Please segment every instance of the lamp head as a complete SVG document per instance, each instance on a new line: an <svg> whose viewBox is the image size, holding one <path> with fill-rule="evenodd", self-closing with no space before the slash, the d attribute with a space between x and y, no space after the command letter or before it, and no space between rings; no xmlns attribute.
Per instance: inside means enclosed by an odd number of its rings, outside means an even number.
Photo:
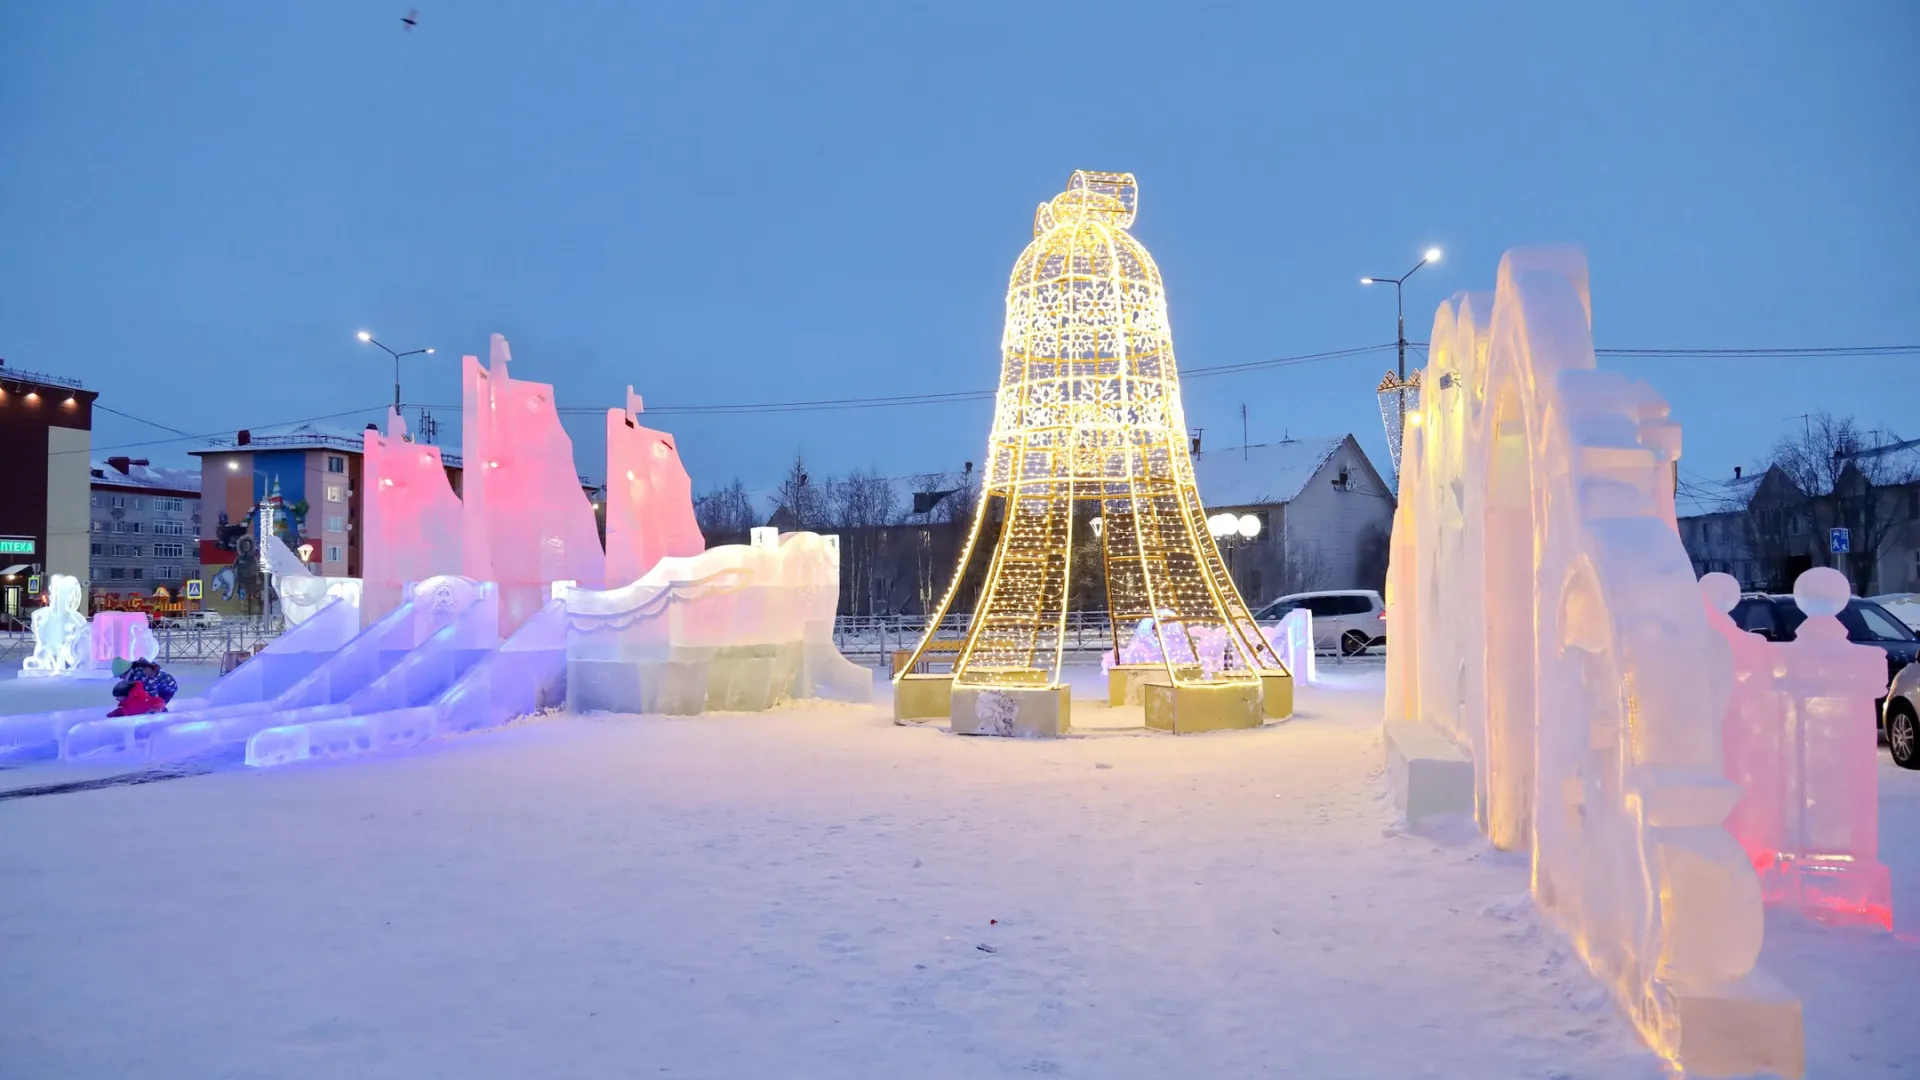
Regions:
<svg viewBox="0 0 1920 1080"><path fill-rule="evenodd" d="M1430 247L1424 254L1425 261L1430 262L1437 262L1441 261L1443 253L1439 247Z"/></svg>
<svg viewBox="0 0 1920 1080"><path fill-rule="evenodd" d="M363 343L371 342L372 338L372 334L368 331L362 330L357 333L357 339Z"/></svg>
<svg viewBox="0 0 1920 1080"><path fill-rule="evenodd" d="M1370 285L1375 283L1375 279L1371 277L1362 277L1359 282L1363 285Z"/></svg>

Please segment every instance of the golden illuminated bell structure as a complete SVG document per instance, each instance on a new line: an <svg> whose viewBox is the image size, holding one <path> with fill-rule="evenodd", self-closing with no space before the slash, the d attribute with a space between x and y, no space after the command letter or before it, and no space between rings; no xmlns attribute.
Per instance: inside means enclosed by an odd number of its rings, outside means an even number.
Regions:
<svg viewBox="0 0 1920 1080"><path fill-rule="evenodd" d="M1128 231L1138 208L1133 175L1075 171L1063 192L1037 209L1032 240L1014 265L1007 296L1002 368L983 487L972 531L939 614L943 618L978 548L993 545L980 597L952 670L956 731L963 689L1059 688L1069 604L1078 576L1102 571L1116 656L1149 617L1157 643L1157 683L1183 687L1251 687L1257 701L1261 674L1285 671L1238 595L1208 529L1194 477L1161 276L1151 256ZM934 635L931 628L903 670L914 672ZM1101 566L1075 565L1090 561L1097 542Z"/></svg>

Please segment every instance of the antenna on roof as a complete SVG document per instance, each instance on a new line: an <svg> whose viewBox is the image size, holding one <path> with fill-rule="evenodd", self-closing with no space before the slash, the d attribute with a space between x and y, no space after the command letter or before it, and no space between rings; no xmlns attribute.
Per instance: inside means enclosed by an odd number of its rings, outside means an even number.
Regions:
<svg viewBox="0 0 1920 1080"><path fill-rule="evenodd" d="M1240 410L1243 429L1243 461L1248 459L1248 436L1247 413L1247 405L1243 402L1240 406Z"/></svg>

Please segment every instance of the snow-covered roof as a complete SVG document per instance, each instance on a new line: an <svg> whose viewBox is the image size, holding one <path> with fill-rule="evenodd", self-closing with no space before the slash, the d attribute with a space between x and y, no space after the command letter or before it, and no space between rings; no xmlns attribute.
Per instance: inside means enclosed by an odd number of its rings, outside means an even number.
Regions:
<svg viewBox="0 0 1920 1080"><path fill-rule="evenodd" d="M1764 471L1706 481L1694 481L1681 477L1676 490L1676 515L1679 519L1726 513L1744 512L1751 502L1765 473Z"/></svg>
<svg viewBox="0 0 1920 1080"><path fill-rule="evenodd" d="M1315 436L1256 445L1205 450L1191 456L1202 504L1208 507L1229 507L1277 505L1293 501L1334 455L1347 437L1343 436Z"/></svg>
<svg viewBox="0 0 1920 1080"><path fill-rule="evenodd" d="M198 494L201 489L201 475L198 469L182 469L152 466L145 459L113 458L91 462L91 483L95 485Z"/></svg>

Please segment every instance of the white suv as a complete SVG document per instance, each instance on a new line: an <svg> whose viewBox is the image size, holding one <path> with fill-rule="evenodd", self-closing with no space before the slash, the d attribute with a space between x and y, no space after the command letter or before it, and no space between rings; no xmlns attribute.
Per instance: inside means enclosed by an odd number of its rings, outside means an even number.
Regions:
<svg viewBox="0 0 1920 1080"><path fill-rule="evenodd" d="M1295 594L1279 598L1255 614L1256 622L1278 622L1295 608L1305 608L1311 615L1316 649L1337 649L1344 655L1358 655L1375 645L1385 645L1386 629L1384 604L1380 593L1369 590L1338 590Z"/></svg>

